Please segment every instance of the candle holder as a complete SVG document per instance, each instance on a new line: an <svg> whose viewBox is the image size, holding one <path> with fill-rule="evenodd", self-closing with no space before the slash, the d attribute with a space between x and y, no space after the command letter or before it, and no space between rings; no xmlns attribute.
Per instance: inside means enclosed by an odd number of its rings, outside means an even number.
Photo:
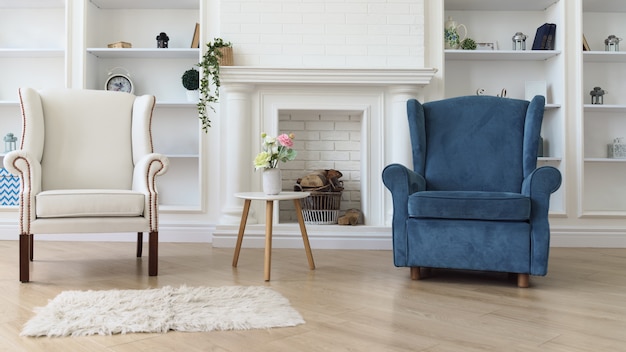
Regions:
<svg viewBox="0 0 626 352"><path fill-rule="evenodd" d="M169 38L165 32L161 32L156 38L157 42L157 48L168 48L168 46Z"/></svg>
<svg viewBox="0 0 626 352"><path fill-rule="evenodd" d="M618 52L619 50L619 43L622 39L617 37L614 35L609 35L607 39L605 39L605 51L609 51Z"/></svg>
<svg viewBox="0 0 626 352"><path fill-rule="evenodd" d="M516 32L514 36L512 38L512 49L515 50L526 50L526 42L527 36L525 35L521 32Z"/></svg>
<svg viewBox="0 0 626 352"><path fill-rule="evenodd" d="M4 137L5 145L5 152L9 152L17 149L16 144L17 140L17 136L16 138L13 133L6 133L8 134Z"/></svg>
<svg viewBox="0 0 626 352"><path fill-rule="evenodd" d="M604 94L607 94L608 92L603 90L599 87L594 87L594 88L591 92L590 90L591 100L591 104L596 104L600 105L603 104L603 98Z"/></svg>

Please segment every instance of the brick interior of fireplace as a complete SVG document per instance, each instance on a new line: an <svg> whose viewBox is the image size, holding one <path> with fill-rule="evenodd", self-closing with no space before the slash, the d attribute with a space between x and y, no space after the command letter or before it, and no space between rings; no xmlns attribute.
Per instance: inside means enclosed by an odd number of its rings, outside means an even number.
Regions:
<svg viewBox="0 0 626 352"><path fill-rule="evenodd" d="M344 210L355 208L361 210L361 130L363 115L362 111L353 111L341 110L337 111L325 110L321 111L303 110L280 110L279 115L279 133L295 133L294 147L298 152L296 160L280 164L283 176L283 190L292 190L298 178L302 177L315 170L324 169L335 169L341 172L344 189L341 202L341 214ZM293 202L280 202L279 209L279 223L285 223L297 222Z"/></svg>

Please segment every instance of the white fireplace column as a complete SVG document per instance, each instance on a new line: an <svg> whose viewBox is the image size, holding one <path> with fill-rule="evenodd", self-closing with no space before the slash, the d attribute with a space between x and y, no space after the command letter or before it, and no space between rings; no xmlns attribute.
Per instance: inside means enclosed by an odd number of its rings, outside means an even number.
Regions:
<svg viewBox="0 0 626 352"><path fill-rule="evenodd" d="M398 163L403 165L412 169L413 164L412 159L411 145L407 115L407 100L412 99L417 99L421 101L419 94L421 90L414 85L397 85L389 87L388 91L390 95L391 105L390 118L386 120L388 123L386 127L387 131L385 140L390 142L386 156L386 165L393 163Z"/></svg>
<svg viewBox="0 0 626 352"><path fill-rule="evenodd" d="M224 161L225 171L221 174L228 180L222 184L224 204L220 223L233 225L239 224L243 210L243 201L235 197L233 193L250 191L251 176L254 171L250 152L252 139L250 126L252 122L250 95L254 88L252 84L229 84L225 89L226 116L222 116L225 122L222 132L223 136L236 134L237 143L229 143L228 157ZM252 210L248 217L248 224L258 223Z"/></svg>

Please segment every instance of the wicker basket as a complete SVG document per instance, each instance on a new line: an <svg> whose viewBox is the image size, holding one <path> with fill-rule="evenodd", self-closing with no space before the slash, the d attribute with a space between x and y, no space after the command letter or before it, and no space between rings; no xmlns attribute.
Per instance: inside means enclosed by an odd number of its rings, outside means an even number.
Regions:
<svg viewBox="0 0 626 352"><path fill-rule="evenodd" d="M323 224L337 224L339 213L342 192L312 192L309 196L300 200L302 209L302 212L305 223L318 225Z"/></svg>

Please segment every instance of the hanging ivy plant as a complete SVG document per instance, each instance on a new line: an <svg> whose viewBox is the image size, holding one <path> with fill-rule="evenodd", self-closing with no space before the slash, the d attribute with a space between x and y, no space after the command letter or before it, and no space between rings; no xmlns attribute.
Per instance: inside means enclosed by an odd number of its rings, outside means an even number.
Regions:
<svg viewBox="0 0 626 352"><path fill-rule="evenodd" d="M207 105L211 110L215 111L213 104L219 102L219 93L221 84L219 75L220 69L220 60L223 56L221 49L233 45L229 42L225 42L220 38L214 38L214 41L206 43L206 51L203 56L202 60L198 65L202 70L202 75L200 81L200 97L197 105L200 119L202 123L202 130L206 133L211 125L207 110Z"/></svg>

